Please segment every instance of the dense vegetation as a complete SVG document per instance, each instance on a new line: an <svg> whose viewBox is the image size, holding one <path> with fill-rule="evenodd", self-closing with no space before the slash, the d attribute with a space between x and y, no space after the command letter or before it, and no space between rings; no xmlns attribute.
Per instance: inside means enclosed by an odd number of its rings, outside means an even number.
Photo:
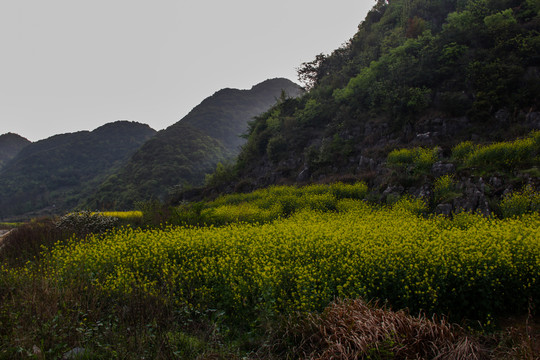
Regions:
<svg viewBox="0 0 540 360"><path fill-rule="evenodd" d="M211 202L180 206L171 213L170 221L183 224L152 228L121 227L111 231L108 216L121 214L70 214L56 221L54 228L45 224L19 228L5 241L0 272L1 357L22 358L35 352L56 358L76 348L92 358L146 356L153 358L197 358L202 355L221 358L301 358L310 352L315 359L355 351L360 357L405 359L413 354L426 359L443 354L450 360L460 353L479 358L497 358L498 351L509 354L516 338L504 337L505 346L496 335L487 342L449 325L365 305L361 300L331 305L333 299L377 299L396 309L407 307L413 314L421 311L450 315L452 321L479 320L489 329L502 315L527 313L540 299L539 194L530 191L525 197L536 200L536 210L508 214L508 218L486 218L479 214L461 213L452 218L428 215L428 205L419 199L403 198L391 206L374 205L363 200L370 195L365 183L303 186L299 187L277 186L247 194L226 195ZM522 201L523 192L506 197L508 204ZM152 214L130 213L126 217L152 219ZM514 358L533 354L521 345ZM326 331L340 333L339 339L326 338ZM360 342L359 333L371 341ZM65 239L55 244L47 239ZM339 347L345 340L350 348ZM69 238L70 231L80 234Z"/></svg>
<svg viewBox="0 0 540 360"><path fill-rule="evenodd" d="M16 134L10 133L0 135L0 169L5 166L6 163L14 157L26 146L31 143L30 141Z"/></svg>
<svg viewBox="0 0 540 360"><path fill-rule="evenodd" d="M89 199L86 206L95 209L131 209L136 202L152 199L162 199L186 185L202 185L205 175L214 171L218 163L230 161L239 152L239 147L245 140L240 137L246 130L248 121L254 116L265 111L277 101L283 91L291 96L299 95L300 87L286 79L272 79L263 82L248 90L225 89L217 92L212 96L206 99L181 120L175 124L160 132L136 152L124 167L101 184L98 192Z"/></svg>
<svg viewBox="0 0 540 360"><path fill-rule="evenodd" d="M174 206L164 206L158 201L140 202L141 213L76 213L20 226L0 241L0 358L53 357L111 358L204 359L537 359L540 348L537 310L540 303L540 142L538 100L540 85L540 3L536 0L379 0L361 24L358 33L340 49L302 65L298 71L309 91L299 99L282 95L274 106L248 123L247 140L235 164L219 164L215 173L206 177L207 188L182 195ZM172 146L163 131L146 144L119 174L105 182L95 204L116 206L163 192L160 181L168 186L206 165L207 154L225 157L232 152L223 142L232 132L211 121L219 116L196 108L193 123L184 120L168 129L187 136L194 141ZM177 161L186 164L180 175L171 165ZM193 202L193 198L211 194L212 200ZM211 106L218 95L233 94L228 89L207 100ZM153 176L165 177L174 172L170 184ZM222 189L243 191L216 196ZM280 183L329 183L286 186ZM159 156L167 161L158 166L153 160Z"/></svg>
<svg viewBox="0 0 540 360"><path fill-rule="evenodd" d="M77 206L82 196L90 191L112 171L127 161L130 155L156 132L146 125L124 121L120 121L102 126L91 132L87 131L58 135L28 145L0 171L0 218L14 215L47 210L56 213L71 209Z"/></svg>
<svg viewBox="0 0 540 360"><path fill-rule="evenodd" d="M316 181L339 173L363 177L371 170L361 166L363 158L372 161L375 167L384 161L389 151L396 147L439 145L446 152L459 141L501 141L524 135L532 128L540 128L538 105L540 89L540 5L534 0L479 0L469 1L381 0L369 13L352 39L330 55L319 55L315 60L300 67L299 74L310 89L302 98L284 100L251 123L248 142L240 154L236 168L240 181L255 187L271 184L277 181ZM379 175L370 185L383 185Z"/></svg>
<svg viewBox="0 0 540 360"><path fill-rule="evenodd" d="M251 312L268 311L272 314L297 310L323 310L334 297L344 298L387 299L394 307L450 314L459 319L463 316L473 319L527 309L527 299L540 299L540 287L536 278L539 273L540 249L538 245L540 222L538 214L507 220L486 219L479 215L463 214L451 220L443 218L422 219L408 209L416 205L405 200L388 209L374 209L358 201L336 201L337 212L321 214L321 209L326 210L331 196L325 196L306 196L302 207L315 208L319 211L304 210L288 218L263 225L237 224L223 208L216 209L215 218L224 217L232 224L224 227L184 228L173 227L155 231L126 230L58 247L50 255L51 276L69 282L72 277L85 279L91 284L110 293L128 293L137 289L151 295L159 294L164 289L178 305L205 312L209 309L224 311L224 316L253 319Z"/></svg>

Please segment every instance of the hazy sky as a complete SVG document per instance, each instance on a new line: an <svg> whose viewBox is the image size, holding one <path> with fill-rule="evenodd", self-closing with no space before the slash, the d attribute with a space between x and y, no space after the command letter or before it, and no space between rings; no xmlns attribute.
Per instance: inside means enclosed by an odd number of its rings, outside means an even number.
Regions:
<svg viewBox="0 0 540 360"><path fill-rule="evenodd" d="M0 0L0 134L14 132L35 141L55 134L93 129L106 123L118 120L145 122L158 131L178 121L205 98L225 87L246 89L268 78L285 77L297 82L296 69L303 62L312 61L318 53L329 53L351 38L375 0L278 0L268 1L246 0L206 0L200 1L145 0Z"/></svg>

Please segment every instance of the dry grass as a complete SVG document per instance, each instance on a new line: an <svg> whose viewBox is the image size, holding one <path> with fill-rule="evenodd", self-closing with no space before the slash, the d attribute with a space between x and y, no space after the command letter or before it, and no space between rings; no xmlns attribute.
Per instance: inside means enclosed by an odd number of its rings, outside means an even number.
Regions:
<svg viewBox="0 0 540 360"><path fill-rule="evenodd" d="M489 353L478 342L466 336L459 327L449 324L443 319L428 319L423 316L413 317L403 311L394 311L369 305L360 299L334 302L321 315L309 315L305 320L290 323L285 337L297 345L293 348L294 358L323 360L328 359L428 359L477 360L489 358Z"/></svg>
<svg viewBox="0 0 540 360"><path fill-rule="evenodd" d="M43 251L43 247L48 247L52 245L56 242L69 236L69 235L61 231L55 224L53 219L49 218L43 218L22 225L12 230L2 238L0 246L0 261L9 266L18 266L23 265L28 261L39 258L40 253Z"/></svg>

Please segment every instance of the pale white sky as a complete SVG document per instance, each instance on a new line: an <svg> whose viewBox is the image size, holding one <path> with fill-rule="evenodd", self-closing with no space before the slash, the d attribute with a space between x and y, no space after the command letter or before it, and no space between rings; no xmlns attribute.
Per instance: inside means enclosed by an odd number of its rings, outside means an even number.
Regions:
<svg viewBox="0 0 540 360"><path fill-rule="evenodd" d="M303 62L312 61L318 53L329 53L352 37L376 0L278 0L268 1L246 0L195 0L0 0L0 134L14 132L33 141L61 133L93 129L106 123L118 120L138 121L160 130L178 121L205 98L225 87L246 89L269 78L285 77L297 83L296 69Z"/></svg>

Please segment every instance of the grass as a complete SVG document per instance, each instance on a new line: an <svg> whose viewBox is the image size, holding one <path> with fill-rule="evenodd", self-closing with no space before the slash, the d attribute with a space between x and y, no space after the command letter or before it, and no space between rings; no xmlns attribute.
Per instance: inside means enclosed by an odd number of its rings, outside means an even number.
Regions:
<svg viewBox="0 0 540 360"><path fill-rule="evenodd" d="M429 173L433 164L439 159L439 148L429 148L418 147L410 149L396 149L390 152L387 157L387 165L391 168L399 169L411 174L424 174Z"/></svg>
<svg viewBox="0 0 540 360"><path fill-rule="evenodd" d="M13 229L23 224L24 223L6 222L0 222L0 229L5 230Z"/></svg>
<svg viewBox="0 0 540 360"><path fill-rule="evenodd" d="M293 352L298 358L311 359L359 359L363 358L378 359L432 359L436 357L446 359L488 359L488 353L479 342L458 326L449 324L445 319L428 319L424 315L412 316L404 311L393 311L385 307L367 303L359 298L355 300L338 300L329 305L323 313L310 315L294 323L288 324L290 341L298 345Z"/></svg>
<svg viewBox="0 0 540 360"><path fill-rule="evenodd" d="M512 141L501 142L485 145L476 145L470 142L464 142L457 145L452 149L452 158L459 163L466 167L475 169L481 173L500 171L512 171L518 169L526 170L537 164L540 160L540 131L533 131L525 138Z"/></svg>

